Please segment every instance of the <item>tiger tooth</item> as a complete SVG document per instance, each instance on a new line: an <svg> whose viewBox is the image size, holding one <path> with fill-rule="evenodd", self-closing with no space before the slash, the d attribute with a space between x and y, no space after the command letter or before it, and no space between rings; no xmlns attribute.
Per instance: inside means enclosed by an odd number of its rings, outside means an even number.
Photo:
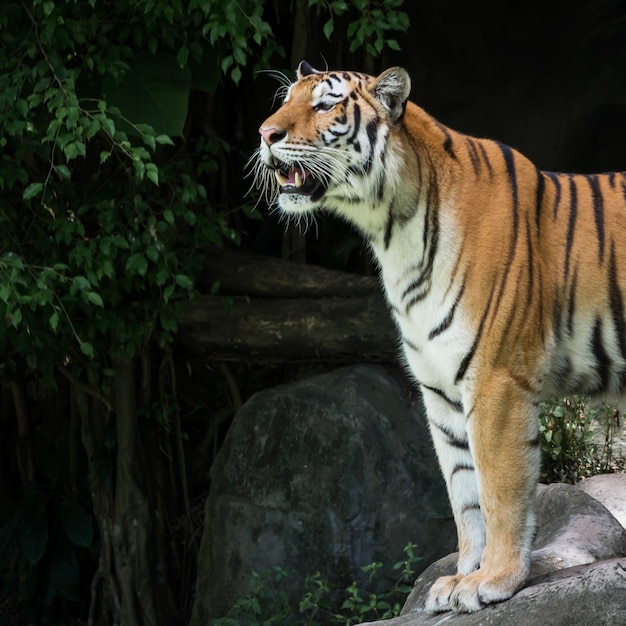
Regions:
<svg viewBox="0 0 626 626"><path fill-rule="evenodd" d="M295 181L295 185L297 188L301 187L303 182L301 173L299 171L295 171L294 174Z"/></svg>
<svg viewBox="0 0 626 626"><path fill-rule="evenodd" d="M276 178L278 182L281 187L285 186L288 182L288 178L282 175L279 170L274 170L274 173Z"/></svg>

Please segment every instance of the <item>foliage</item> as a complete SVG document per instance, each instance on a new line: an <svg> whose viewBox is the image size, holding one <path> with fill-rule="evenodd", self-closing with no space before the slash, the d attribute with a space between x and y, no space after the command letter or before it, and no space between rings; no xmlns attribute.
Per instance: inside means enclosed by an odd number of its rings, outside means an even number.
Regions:
<svg viewBox="0 0 626 626"><path fill-rule="evenodd" d="M212 620L209 626L321 626L334 624L348 626L372 619L386 619L399 615L402 604L410 591L415 572L414 565L422 558L415 555L416 544L409 542L404 549L405 558L394 565L393 569L400 575L391 589L382 593L368 592L359 588L355 581L343 591L335 588L318 572L305 577L302 596L299 601L294 601L285 590L285 582L298 576L295 572L289 573L278 566L263 574L254 573L252 579L252 592L238 600L225 617ZM371 588L381 581L382 562L375 562L362 568L367 575Z"/></svg>
<svg viewBox="0 0 626 626"><path fill-rule="evenodd" d="M215 89L219 75L212 67L221 55L221 69L238 81L249 54L256 48L262 63L278 47L266 44L271 29L260 17L261 6L252 1L171 3L155 2L38 2L32 4L6 3L0 13L1 60L0 95L1 158L0 188L5 196L0 221L0 298L7 327L0 336L5 361L0 366L17 374L21 360L31 369L49 373L52 366L70 358L95 357L103 346L106 353L112 342L132 355L141 338L153 334L160 341L170 341L176 328L176 302L188 297L201 266L191 252L206 243L239 237L216 211L207 209L207 177L217 169L216 156L228 146L214 136L186 144L175 137L183 134L190 89Z"/></svg>
<svg viewBox="0 0 626 626"><path fill-rule="evenodd" d="M354 0L350 2L343 0L307 0L310 7L319 6L327 9L330 15L323 27L324 34L329 41L335 29L335 17L350 13L351 20L348 25L346 32L346 36L350 42L349 52L353 52L363 45L368 53L375 57L379 55L385 46L392 50L400 50L399 43L388 34L406 31L409 25L408 14L398 10L405 0Z"/></svg>
<svg viewBox="0 0 626 626"><path fill-rule="evenodd" d="M605 405L596 407L590 406L586 398L566 398L560 401L543 401L540 406L539 435L543 456L543 478L548 481L567 482L577 482L582 478L601 473L609 473L624 465L624 460L613 456L613 439L620 426L620 415L617 409ZM599 444L597 433L600 433L603 441Z"/></svg>

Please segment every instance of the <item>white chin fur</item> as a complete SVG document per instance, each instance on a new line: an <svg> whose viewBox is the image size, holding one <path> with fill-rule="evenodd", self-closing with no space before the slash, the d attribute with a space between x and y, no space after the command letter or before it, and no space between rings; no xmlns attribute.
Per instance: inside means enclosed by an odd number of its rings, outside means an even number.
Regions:
<svg viewBox="0 0 626 626"><path fill-rule="evenodd" d="M318 208L318 204L312 201L309 196L295 194L281 193L279 197L278 203L281 209L289 213L308 213L313 211Z"/></svg>

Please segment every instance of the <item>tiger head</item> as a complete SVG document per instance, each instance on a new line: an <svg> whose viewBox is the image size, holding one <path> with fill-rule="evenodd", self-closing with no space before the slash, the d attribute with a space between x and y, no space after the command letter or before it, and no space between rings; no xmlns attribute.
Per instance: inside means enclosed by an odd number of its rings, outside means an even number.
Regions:
<svg viewBox="0 0 626 626"><path fill-rule="evenodd" d="M254 165L255 182L266 194L270 202L276 201L282 210L290 214L301 215L319 209L336 211L349 219L359 205L376 203L381 200L382 188L388 181L389 154L385 146L388 134L401 120L410 88L410 79L406 71L400 68L392 68L375 77L355 72L317 71L304 61L298 67L296 81L289 86L282 106L260 126L261 140Z"/></svg>

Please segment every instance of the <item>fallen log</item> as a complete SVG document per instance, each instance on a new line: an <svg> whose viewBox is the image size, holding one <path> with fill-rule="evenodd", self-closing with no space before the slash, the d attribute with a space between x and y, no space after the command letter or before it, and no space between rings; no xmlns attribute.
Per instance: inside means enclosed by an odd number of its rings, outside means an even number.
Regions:
<svg viewBox="0 0 626 626"><path fill-rule="evenodd" d="M215 281L219 283L219 292L252 296L291 298L306 297L314 298L335 297L351 297L367 295L381 289L378 277L353 274L309 264L287 261L273 257L224 248L212 248L207 251L202 280L198 287L205 292L212 288Z"/></svg>
<svg viewBox="0 0 626 626"><path fill-rule="evenodd" d="M347 361L356 359L371 361L390 361L396 359L398 343L397 334L381 294L375 293L370 295L342 298L258 298L211 296L202 296L187 304L184 316L179 325L179 341L183 349L190 354L207 354L214 360L279 362L297 362L326 360Z"/></svg>
<svg viewBox="0 0 626 626"><path fill-rule="evenodd" d="M377 277L358 275L234 250L216 249L208 250L203 280L200 287L206 292L219 281L219 295L203 295L187 303L178 336L181 347L190 354L205 354L216 360L270 362L299 362L324 360L351 361L356 360L393 361L397 354L397 334L382 294Z"/></svg>

